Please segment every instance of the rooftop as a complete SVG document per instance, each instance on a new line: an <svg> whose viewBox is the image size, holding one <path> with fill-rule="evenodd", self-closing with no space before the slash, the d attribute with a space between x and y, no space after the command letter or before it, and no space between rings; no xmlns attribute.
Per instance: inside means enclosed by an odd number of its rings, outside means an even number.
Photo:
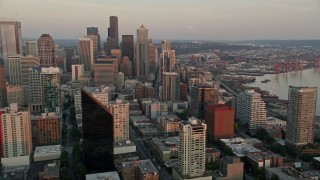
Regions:
<svg viewBox="0 0 320 180"><path fill-rule="evenodd" d="M178 142L176 138L172 137L163 138L161 139L157 137L153 138L152 137L152 142L158 146L161 150L162 151L170 151L172 149L177 149L178 147Z"/></svg>
<svg viewBox="0 0 320 180"><path fill-rule="evenodd" d="M50 146L44 146L36 147L34 155L34 157L46 156L52 154L60 154L61 152L61 145L54 145Z"/></svg>
<svg viewBox="0 0 320 180"><path fill-rule="evenodd" d="M233 153L239 157L243 157L247 154L249 153L260 152L260 150L247 143L246 142L244 139L240 138L233 138L229 139L220 139L220 141L221 141L232 150Z"/></svg>
<svg viewBox="0 0 320 180"><path fill-rule="evenodd" d="M155 174L153 175L159 174L158 170L156 169L154 165L151 161L152 160L148 159L146 160L140 160L138 164L138 166L140 170L142 173L143 174Z"/></svg>
<svg viewBox="0 0 320 180"><path fill-rule="evenodd" d="M60 170L59 168L60 166L58 162L56 161L52 163L50 163L45 165L44 170L44 174L43 176L47 178L50 178L59 177L59 170Z"/></svg>
<svg viewBox="0 0 320 180"><path fill-rule="evenodd" d="M110 172L99 173L93 174L87 174L86 176L86 180L120 180L120 179L119 175L117 171L114 171Z"/></svg>

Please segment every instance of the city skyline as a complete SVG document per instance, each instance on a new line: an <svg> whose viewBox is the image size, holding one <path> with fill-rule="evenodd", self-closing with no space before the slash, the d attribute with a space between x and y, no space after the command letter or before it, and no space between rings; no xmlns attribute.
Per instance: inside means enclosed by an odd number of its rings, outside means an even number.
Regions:
<svg viewBox="0 0 320 180"><path fill-rule="evenodd" d="M98 27L103 39L107 36L108 30L109 16L118 16L119 20L119 35L126 34L135 34L135 30L143 24L150 29L150 37L154 39L193 40L254 40L263 39L268 40L279 39L283 40L320 39L319 31L320 27L317 17L320 8L320 2L313 0L306 1L294 0L284 0L280 2L275 0L265 2L261 1L245 0L234 2L218 0L216 1L210 1L204 0L200 3L193 1L184 2L180 0L172 2L166 0L161 2L154 3L146 0L113 2L107 2L99 0L95 0L90 2L82 1L75 1L49 0L44 2L37 0L30 0L24 6L20 6L17 0L0 2L0 17L15 19L21 22L23 28L22 35L25 38L37 38L43 33L49 33L55 39L77 39L86 34L86 27ZM69 12L70 9L78 9L77 11ZM32 13L36 8L38 13Z"/></svg>

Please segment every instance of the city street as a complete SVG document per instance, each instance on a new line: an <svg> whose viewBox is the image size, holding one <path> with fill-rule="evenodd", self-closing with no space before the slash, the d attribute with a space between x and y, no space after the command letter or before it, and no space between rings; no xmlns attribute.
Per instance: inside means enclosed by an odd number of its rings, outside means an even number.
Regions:
<svg viewBox="0 0 320 180"><path fill-rule="evenodd" d="M64 150L68 152L69 153L68 164L68 169L69 177L73 177L73 179L75 180L76 178L74 177L73 176L72 159L73 142L72 131L73 123L72 125L72 120L70 118L70 109L74 106L70 106L69 108L64 110L64 113L66 113L66 121L65 119L68 128L67 139L67 143L65 147L64 146Z"/></svg>

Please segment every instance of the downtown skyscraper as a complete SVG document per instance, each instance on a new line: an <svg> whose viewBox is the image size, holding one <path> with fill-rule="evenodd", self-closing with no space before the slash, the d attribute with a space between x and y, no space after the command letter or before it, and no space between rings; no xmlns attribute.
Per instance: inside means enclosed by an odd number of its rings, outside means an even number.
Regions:
<svg viewBox="0 0 320 180"><path fill-rule="evenodd" d="M145 77L149 75L149 44L148 29L143 26L145 25L141 25L141 26L137 31L136 50L136 61L135 65L136 77Z"/></svg>
<svg viewBox="0 0 320 180"><path fill-rule="evenodd" d="M47 67L54 66L56 65L55 60L55 44L52 38L49 34L42 34L42 35L38 40L38 54L40 61L40 65L43 67Z"/></svg>
<svg viewBox="0 0 320 180"><path fill-rule="evenodd" d="M118 17L116 16L110 16L110 25L108 29L108 34L107 41L105 45L105 52L107 56L111 55L111 50L113 49L117 49L119 48L119 44L118 27Z"/></svg>
<svg viewBox="0 0 320 180"><path fill-rule="evenodd" d="M317 87L297 87L289 86L288 101L289 101L288 108L288 115L286 137L286 142L288 145L299 146L306 145L309 143L313 143L315 118L316 107L317 95Z"/></svg>
<svg viewBox="0 0 320 180"><path fill-rule="evenodd" d="M2 47L2 43L0 40L0 108L6 107L7 103L7 98L6 83L5 70L3 54ZM1 38L1 33L0 36Z"/></svg>

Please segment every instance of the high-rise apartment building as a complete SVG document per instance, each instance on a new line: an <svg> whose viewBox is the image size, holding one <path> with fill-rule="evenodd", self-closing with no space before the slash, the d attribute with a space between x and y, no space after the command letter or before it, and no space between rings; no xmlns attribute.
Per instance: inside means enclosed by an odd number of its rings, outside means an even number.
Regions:
<svg viewBox="0 0 320 180"><path fill-rule="evenodd" d="M55 113L49 112L51 113L44 113L40 116L37 118L36 122L37 142L37 146L60 145L58 144L61 144L60 127L60 118Z"/></svg>
<svg viewBox="0 0 320 180"><path fill-rule="evenodd" d="M133 64L134 60L134 36L132 35L122 35L122 57L123 59L126 55L127 56L132 64ZM132 70L133 72L133 69Z"/></svg>
<svg viewBox="0 0 320 180"><path fill-rule="evenodd" d="M234 132L234 127L235 109L226 105L208 105L206 109L205 116L205 122L207 125L207 133L216 140L233 138Z"/></svg>
<svg viewBox="0 0 320 180"><path fill-rule="evenodd" d="M239 119L242 125L243 125L247 124L250 130L255 130L259 126L264 126L266 123L266 113L265 102L262 100L261 95L253 90L245 90L238 95L237 100L237 111L236 115L237 119Z"/></svg>
<svg viewBox="0 0 320 180"><path fill-rule="evenodd" d="M207 105L216 104L218 104L218 97L219 93L217 89L216 90L213 86L207 85L202 85L204 86L198 85L193 85L191 89L191 112L190 110L191 116L192 116L196 117L202 120L205 118L205 112Z"/></svg>
<svg viewBox="0 0 320 180"><path fill-rule="evenodd" d="M61 104L60 99L60 73L61 73L59 68L52 67L46 68L34 67L29 69L30 92L30 103L31 111L34 112L44 112L45 109L50 112L59 112Z"/></svg>
<svg viewBox="0 0 320 180"><path fill-rule="evenodd" d="M2 20L1 18L0 23L0 39L2 46L3 55L4 65L7 69L8 67L8 56L15 55L19 54L22 55L22 44L21 27L21 23L17 21L7 20Z"/></svg>
<svg viewBox="0 0 320 180"><path fill-rule="evenodd" d="M75 49L71 47L67 48L65 48L66 65L66 68L67 72L71 72L72 70L71 65L72 67L73 61L72 63L72 59L75 54Z"/></svg>
<svg viewBox="0 0 320 180"><path fill-rule="evenodd" d="M122 64L120 66L120 72L123 72L125 77L125 79L131 79L133 77L133 73L132 69L133 71L132 65L133 67L132 63L127 56L124 56L122 62Z"/></svg>
<svg viewBox="0 0 320 180"><path fill-rule="evenodd" d="M40 60L40 65L43 67L47 67L54 66L56 65L55 60L55 44L52 38L49 34L42 34L42 35L38 40L38 56Z"/></svg>
<svg viewBox="0 0 320 180"><path fill-rule="evenodd" d="M31 120L30 113L28 109L18 109L16 104L11 104L9 109L5 110L1 115L0 121L1 125L1 152L2 162L4 165L4 159L30 155L32 151L32 145L31 124ZM27 157L28 162L30 157Z"/></svg>
<svg viewBox="0 0 320 180"><path fill-rule="evenodd" d="M84 37L80 37L82 38L79 38L79 64L83 64L84 66L84 71L90 72L89 73L90 76L92 71L93 71L94 57L94 47L92 39Z"/></svg>
<svg viewBox="0 0 320 180"><path fill-rule="evenodd" d="M21 80L22 76L21 75L21 60L22 56L20 55L16 55L18 56L9 56L8 59L9 64L8 68L9 72L9 83L12 85L21 85L22 81Z"/></svg>
<svg viewBox="0 0 320 180"><path fill-rule="evenodd" d="M72 81L76 81L83 80L84 74L84 68L83 64L75 64L77 65L72 65Z"/></svg>
<svg viewBox="0 0 320 180"><path fill-rule="evenodd" d="M179 146L179 157L178 168L173 170L173 179L183 179L199 177L203 176L205 171L206 153L206 128L207 130L206 124L202 124L200 120L193 117L186 121L180 122L179 129L179 139L180 137ZM180 177L181 178L177 178L177 176Z"/></svg>
<svg viewBox="0 0 320 180"><path fill-rule="evenodd" d="M26 44L26 55L30 55L36 57L38 56L38 46L37 41L27 41Z"/></svg>
<svg viewBox="0 0 320 180"><path fill-rule="evenodd" d="M180 79L177 73L173 72L164 72L162 76L162 98L161 96L162 101L166 102L167 101L179 101L180 97Z"/></svg>
<svg viewBox="0 0 320 180"><path fill-rule="evenodd" d="M94 66L94 85L96 86L100 86L105 85L103 86L110 85L114 85L118 74L118 70L117 61L116 57L103 57L101 56L95 61Z"/></svg>
<svg viewBox="0 0 320 180"><path fill-rule="evenodd" d="M314 132L315 116L316 109L317 93L317 87L298 87L290 86L289 89L288 98L289 102L288 107L288 117L286 129L286 143L290 145L299 146L305 145L309 143L313 143Z"/></svg>
<svg viewBox="0 0 320 180"><path fill-rule="evenodd" d="M145 77L149 75L149 44L148 29L146 29L142 24L141 26L137 31L136 50L136 60L135 69L136 77Z"/></svg>
<svg viewBox="0 0 320 180"><path fill-rule="evenodd" d="M99 31L97 27L87 27L87 35L90 35L97 36L97 45L98 55L101 50L101 41Z"/></svg>
<svg viewBox="0 0 320 180"><path fill-rule="evenodd" d="M113 118L112 114L107 107L102 104L86 91L82 89L81 91L82 107L82 113L83 119L82 123L83 131L83 144L84 162L89 172L92 171L99 172L114 171L113 144Z"/></svg>
<svg viewBox="0 0 320 180"><path fill-rule="evenodd" d="M110 102L107 106L113 116L113 133L114 143L117 143L122 142L126 140L129 140L129 103L126 103L121 100L117 99L116 102Z"/></svg>
<svg viewBox="0 0 320 180"><path fill-rule="evenodd" d="M27 56L21 57L21 62L20 60L21 66L21 84L24 85L29 85L29 68L36 67L40 66L40 59L38 57L30 56L29 55Z"/></svg>

